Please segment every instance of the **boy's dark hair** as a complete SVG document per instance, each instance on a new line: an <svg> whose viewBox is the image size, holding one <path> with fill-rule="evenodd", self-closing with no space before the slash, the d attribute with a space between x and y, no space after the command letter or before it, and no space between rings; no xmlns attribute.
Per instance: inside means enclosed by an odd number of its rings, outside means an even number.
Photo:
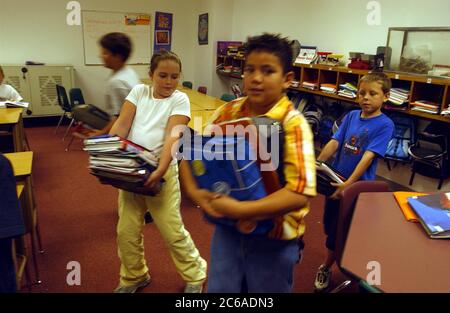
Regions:
<svg viewBox="0 0 450 313"><path fill-rule="evenodd" d="M164 50L160 50L159 52L154 53L151 59L150 64L150 72L152 75L155 71L159 63L162 61L170 60L178 64L180 69L180 73L182 71L182 67L181 60L178 55L173 52Z"/></svg>
<svg viewBox="0 0 450 313"><path fill-rule="evenodd" d="M390 79L385 73L381 72L374 72L367 74L360 79L359 84L365 82L367 83L376 82L380 83L384 94L386 94L391 91L390 90L392 86L392 83ZM359 90L359 85L358 88Z"/></svg>
<svg viewBox="0 0 450 313"><path fill-rule="evenodd" d="M113 32L105 35L100 39L99 44L105 49L109 51L114 55L118 55L122 58L123 62L127 61L131 53L132 48L132 44L130 38L126 34L118 32Z"/></svg>
<svg viewBox="0 0 450 313"><path fill-rule="evenodd" d="M0 65L0 74L2 74L3 78L5 76L4 73L3 69Z"/></svg>
<svg viewBox="0 0 450 313"><path fill-rule="evenodd" d="M251 53L256 51L259 52L266 52L271 53L278 57L279 61L283 68L283 74L289 73L292 69L293 57L293 53L290 42L286 37L283 37L279 34L273 34L265 33L262 35L253 37L249 37L245 45L245 51L247 56Z"/></svg>

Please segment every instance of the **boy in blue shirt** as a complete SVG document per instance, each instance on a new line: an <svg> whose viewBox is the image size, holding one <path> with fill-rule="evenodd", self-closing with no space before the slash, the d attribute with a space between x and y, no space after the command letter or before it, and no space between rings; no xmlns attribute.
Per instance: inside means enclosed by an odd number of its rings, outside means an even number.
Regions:
<svg viewBox="0 0 450 313"><path fill-rule="evenodd" d="M375 180L375 176L378 158L384 156L394 131L394 124L381 110L383 103L388 100L391 83L390 79L383 73L370 73L360 80L358 91L358 100L361 110L355 110L348 113L344 119L342 125L323 149L317 159L324 162L337 152L332 166L347 179L343 184L332 184L338 189L326 200L323 220L326 236L327 256L325 262L320 266L315 279L314 287L316 291L322 291L328 288L331 277L331 267L336 259L334 255L339 203L342 190L358 180Z"/></svg>

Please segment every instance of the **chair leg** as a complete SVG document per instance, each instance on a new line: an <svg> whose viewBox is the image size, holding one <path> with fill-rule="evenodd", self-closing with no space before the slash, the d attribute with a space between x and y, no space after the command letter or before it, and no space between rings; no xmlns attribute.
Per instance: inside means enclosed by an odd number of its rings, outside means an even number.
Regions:
<svg viewBox="0 0 450 313"><path fill-rule="evenodd" d="M31 236L30 240L31 242L31 246L34 270L35 270L36 282L37 284L41 284L42 282L40 279L40 275L38 267L37 258L36 248L35 241L35 230L33 229L30 234Z"/></svg>
<svg viewBox="0 0 450 313"><path fill-rule="evenodd" d="M72 135L71 139L67 146L66 145L65 151L68 152L71 145L75 137Z"/></svg>
<svg viewBox="0 0 450 313"><path fill-rule="evenodd" d="M42 245L42 239L41 239L39 223L37 223L36 226L36 233L38 244L39 253L43 254L45 252Z"/></svg>
<svg viewBox="0 0 450 313"><path fill-rule="evenodd" d="M75 121L75 120L76 119L72 118L70 123L66 131L64 137L63 135L62 141L64 141L70 130L72 126Z"/></svg>
<svg viewBox="0 0 450 313"><path fill-rule="evenodd" d="M439 180L438 186L438 190L440 190L442 186L443 182L443 177L441 176Z"/></svg>
<svg viewBox="0 0 450 313"><path fill-rule="evenodd" d="M338 286L329 292L332 293L337 293L348 287L351 284L351 280L347 280L345 281Z"/></svg>
<svg viewBox="0 0 450 313"><path fill-rule="evenodd" d="M65 115L65 111L61 116L58 123L56 128L54 132L54 134L56 134L59 127Z"/></svg>
<svg viewBox="0 0 450 313"><path fill-rule="evenodd" d="M409 185L412 185L414 179L415 173L414 169L413 171L412 169L412 173L410 178Z"/></svg>

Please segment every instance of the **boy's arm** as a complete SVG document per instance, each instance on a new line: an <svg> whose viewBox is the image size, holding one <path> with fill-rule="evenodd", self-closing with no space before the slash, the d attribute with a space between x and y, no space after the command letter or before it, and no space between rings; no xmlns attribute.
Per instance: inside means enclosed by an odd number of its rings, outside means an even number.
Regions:
<svg viewBox="0 0 450 313"><path fill-rule="evenodd" d="M339 146L339 142L335 139L331 139L325 146L317 158L318 161L326 162L337 150Z"/></svg>
<svg viewBox="0 0 450 313"><path fill-rule="evenodd" d="M273 218L287 213L302 207L306 206L309 201L308 197L285 188L283 188L261 199L252 201L239 201L227 196L222 196L212 199L211 204L213 210L221 215L236 219L244 219L261 220Z"/></svg>
<svg viewBox="0 0 450 313"><path fill-rule="evenodd" d="M369 167L377 155L373 152L368 150L363 154L363 156L354 170L351 175L343 184L339 184L331 183L333 186L337 186L338 187L336 191L329 197L332 199L338 199L340 196L343 189L355 182L359 180L359 179Z"/></svg>

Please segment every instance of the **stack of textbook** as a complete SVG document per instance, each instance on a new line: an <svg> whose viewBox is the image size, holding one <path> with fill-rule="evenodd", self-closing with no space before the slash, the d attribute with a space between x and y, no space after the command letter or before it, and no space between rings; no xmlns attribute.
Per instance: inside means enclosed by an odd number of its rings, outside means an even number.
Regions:
<svg viewBox="0 0 450 313"><path fill-rule="evenodd" d="M104 184L108 184L121 189L137 193L149 195L153 195L155 190L147 190L144 185L149 176L157 167L158 163L158 159L154 153L130 141L118 136L99 136L84 140L84 150L90 154L89 165L90 173L95 176Z"/></svg>
<svg viewBox="0 0 450 313"><path fill-rule="evenodd" d="M401 88L391 88L388 105L387 103L386 108L393 109L402 110L406 110L409 99L410 94L410 90L405 89Z"/></svg>
<svg viewBox="0 0 450 313"><path fill-rule="evenodd" d="M348 82L344 84L340 84L339 87L338 95L340 96L349 98L354 99L357 97L357 87L353 84Z"/></svg>

